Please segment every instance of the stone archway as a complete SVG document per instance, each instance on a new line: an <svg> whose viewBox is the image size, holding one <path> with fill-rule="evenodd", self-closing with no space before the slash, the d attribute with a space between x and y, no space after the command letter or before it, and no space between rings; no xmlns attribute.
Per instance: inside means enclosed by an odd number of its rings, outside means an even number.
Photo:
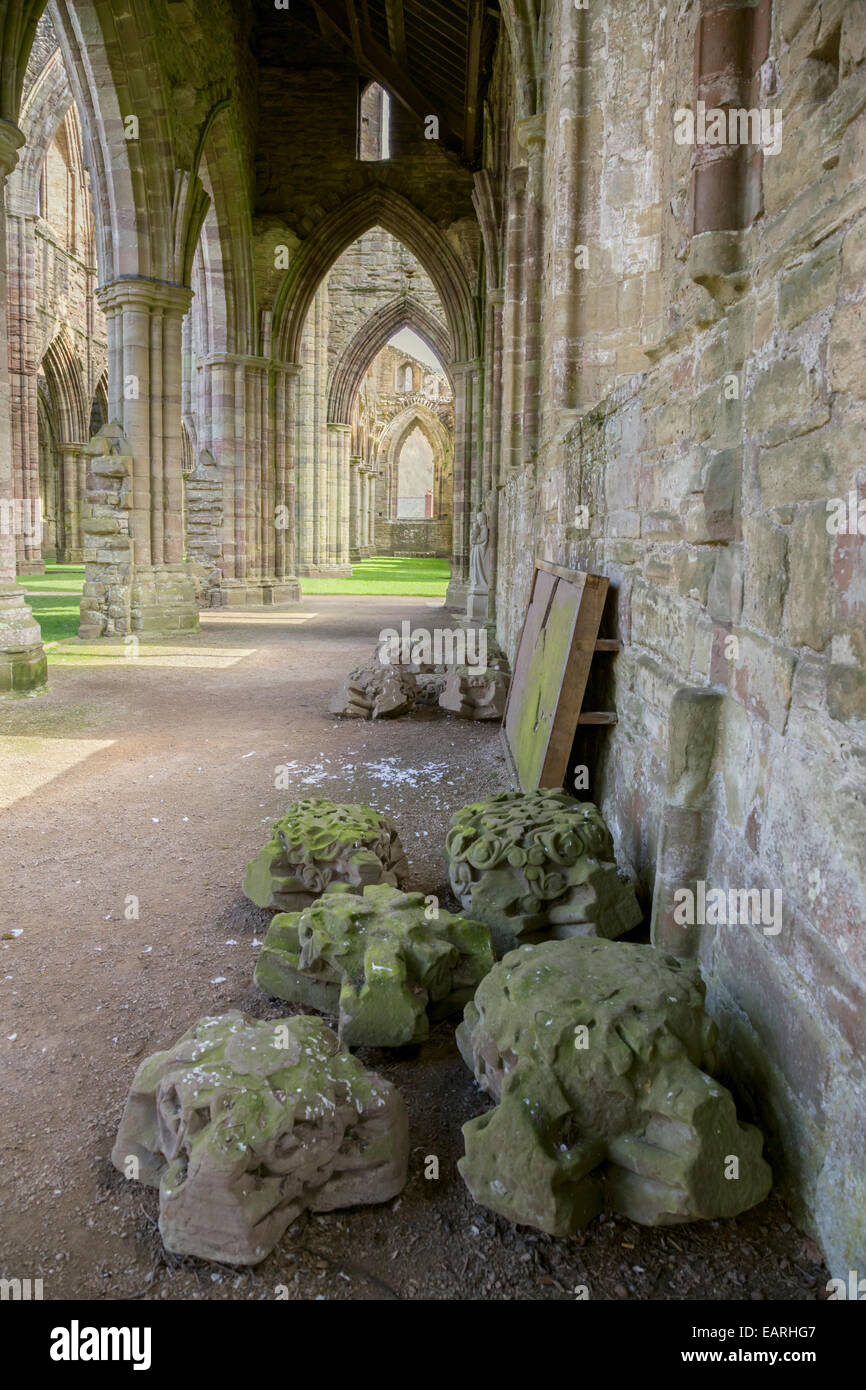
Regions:
<svg viewBox="0 0 866 1390"><path fill-rule="evenodd" d="M343 351L333 371L328 394L328 420L333 423L351 424L353 404L365 372L379 351L403 328L410 328L437 356L450 380L448 365L452 356L450 338L444 327L424 305L409 296L400 296L371 314Z"/></svg>
<svg viewBox="0 0 866 1390"><path fill-rule="evenodd" d="M382 483L375 527L376 552L386 554L423 554L448 558L453 506L453 464L454 440L443 420L422 401L415 398L387 424L377 442L376 459ZM422 519L406 519L399 516L399 476L401 452L415 429L420 430L430 446L432 454L432 516Z"/></svg>
<svg viewBox="0 0 866 1390"><path fill-rule="evenodd" d="M480 358L480 329L475 298L466 269L448 239L407 198L379 184L364 191L324 216L301 244L282 281L274 304L273 337L275 352L296 373L300 372L302 338L305 324L320 284L338 257L363 233L378 225L402 242L417 258L432 281L445 314L452 353L443 363L453 384L455 422L453 514L451 549L452 578L447 601L456 608L465 603L468 570L470 505L473 461L479 452L483 395L483 373ZM342 425L335 424L332 430L334 453L348 458L349 444ZM293 396L293 419L298 419L297 392Z"/></svg>

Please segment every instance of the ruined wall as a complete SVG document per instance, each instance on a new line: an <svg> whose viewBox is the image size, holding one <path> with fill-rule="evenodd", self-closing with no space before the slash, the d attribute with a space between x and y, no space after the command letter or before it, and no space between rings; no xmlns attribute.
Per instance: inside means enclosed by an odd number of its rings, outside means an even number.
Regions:
<svg viewBox="0 0 866 1390"><path fill-rule="evenodd" d="M668 7L618 0L577 14L554 6L549 15L543 184L542 419L538 452L502 476L497 608L500 635L513 652L534 554L611 577L610 623L625 644L612 669L618 725L603 736L590 790L614 829L620 855L637 872L659 945L701 956L732 1079L767 1131L777 1175L839 1274L866 1261L866 1193L861 1172L866 1096L862 1076L866 1006L864 847L866 843L866 551L851 511L865 492L861 442L866 405L862 352L866 305L866 6L789 0L757 6L748 23L767 23L765 54L751 78L758 105L783 116L780 153L747 151L747 215L701 228L694 206L695 149L674 139L676 110L695 106L695 36L700 7L713 23L713 3ZM674 892L698 884L779 891L782 924L707 925L688 933L673 920ZM725 73L704 78L723 104Z"/></svg>
<svg viewBox="0 0 866 1390"><path fill-rule="evenodd" d="M328 277L329 311L328 336L328 363L331 374L341 354L370 316L397 297L408 296L422 305L447 329L441 305L433 283L415 256L394 237L380 228L374 228L355 241L336 261Z"/></svg>

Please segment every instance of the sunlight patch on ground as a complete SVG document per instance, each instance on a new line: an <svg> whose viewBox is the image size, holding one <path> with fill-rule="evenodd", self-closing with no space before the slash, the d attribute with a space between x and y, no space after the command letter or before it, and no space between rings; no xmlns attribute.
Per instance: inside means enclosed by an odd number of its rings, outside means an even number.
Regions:
<svg viewBox="0 0 866 1390"><path fill-rule="evenodd" d="M253 655L257 648L212 647L184 647L141 644L134 654L131 646L77 643L74 647L59 643L51 653L56 664L119 665L128 666L131 670L158 669L226 669Z"/></svg>
<svg viewBox="0 0 866 1390"><path fill-rule="evenodd" d="M63 739L29 736L0 736L0 808L5 809L21 798L29 795L94 754L112 746L115 740L83 739Z"/></svg>
<svg viewBox="0 0 866 1390"><path fill-rule="evenodd" d="M268 625L299 624L306 623L319 616L318 612L276 612L250 613L245 610L226 610L203 611L200 615L202 626L221 625L235 626L264 624Z"/></svg>

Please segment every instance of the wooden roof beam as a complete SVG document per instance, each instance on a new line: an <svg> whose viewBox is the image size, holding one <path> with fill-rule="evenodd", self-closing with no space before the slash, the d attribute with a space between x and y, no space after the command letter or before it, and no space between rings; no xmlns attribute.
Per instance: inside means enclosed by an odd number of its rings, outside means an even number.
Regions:
<svg viewBox="0 0 866 1390"><path fill-rule="evenodd" d="M386 19L390 50L395 61L404 68L408 68L403 5L403 0L385 0Z"/></svg>
<svg viewBox="0 0 866 1390"><path fill-rule="evenodd" d="M484 0L470 0L464 103L464 119L463 142L464 157L470 162L474 161L477 136L480 99L479 86L482 29L484 18Z"/></svg>

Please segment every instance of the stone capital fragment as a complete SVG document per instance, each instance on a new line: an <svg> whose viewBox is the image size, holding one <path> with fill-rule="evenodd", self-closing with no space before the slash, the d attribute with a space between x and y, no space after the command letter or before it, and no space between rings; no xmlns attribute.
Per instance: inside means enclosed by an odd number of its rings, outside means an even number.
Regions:
<svg viewBox="0 0 866 1390"><path fill-rule="evenodd" d="M370 807L357 804L337 804L325 798L313 798L293 803L273 827L271 838L247 868L243 886L245 894L260 907L286 911L301 911L325 890L362 894L365 885L383 883L399 886L409 869L394 821Z"/></svg>
<svg viewBox="0 0 866 1390"><path fill-rule="evenodd" d="M256 966L255 981L264 991L279 998L339 1016L339 1035L346 1046L399 1046L425 1040L431 1023L462 1009L494 962L488 927L437 907L432 911L423 893L404 893L385 884L365 887L362 899L345 893L325 894L303 912L277 914L271 924Z"/></svg>
<svg viewBox="0 0 866 1390"><path fill-rule="evenodd" d="M408 1133L405 1106L398 1090L340 1047L337 1037L320 1019L304 1016L262 1022L235 1011L201 1019L174 1046L147 1059L135 1073L111 1161L125 1175L160 1189L159 1230L169 1252L236 1264L255 1264L267 1256L292 1221L305 1210L322 1211L389 1200L404 1188L407 1173Z"/></svg>
<svg viewBox="0 0 866 1390"><path fill-rule="evenodd" d="M498 1106L463 1125L466 1152L458 1167L475 1200L510 1219L558 1235L572 1234L607 1207L641 1224L658 1225L733 1216L763 1200L771 1188L771 1171L761 1155L762 1138L756 1127L738 1121L733 1097L714 1077L716 1028L704 1011L704 987L696 964L659 953L653 946L577 938L523 946L507 955L483 980L456 1034L461 1055Z"/></svg>

